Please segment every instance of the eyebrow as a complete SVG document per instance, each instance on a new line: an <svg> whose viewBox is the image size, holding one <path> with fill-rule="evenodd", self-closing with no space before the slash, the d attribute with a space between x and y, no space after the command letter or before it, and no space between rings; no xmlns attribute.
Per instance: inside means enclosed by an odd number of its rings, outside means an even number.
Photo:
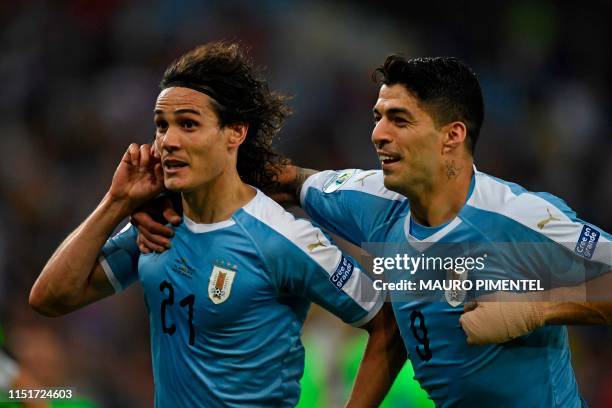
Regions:
<svg viewBox="0 0 612 408"><path fill-rule="evenodd" d="M402 108L396 107L398 108L393 108L387 109L385 113L388 115L403 114L405 114L410 119L414 119L414 117L411 112L404 108ZM372 110L373 114L377 114L381 115L381 114L375 106Z"/></svg>
<svg viewBox="0 0 612 408"><path fill-rule="evenodd" d="M196 111L197 110L186 108L182 108L184 109L179 109L171 113L176 114L189 114L200 115L200 112ZM164 114L164 111L160 109L155 109L154 112L154 114Z"/></svg>

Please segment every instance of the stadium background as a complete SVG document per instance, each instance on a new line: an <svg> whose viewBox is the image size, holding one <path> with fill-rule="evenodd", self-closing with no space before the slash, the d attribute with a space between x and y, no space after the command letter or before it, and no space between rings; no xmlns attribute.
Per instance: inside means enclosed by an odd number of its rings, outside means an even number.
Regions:
<svg viewBox="0 0 612 408"><path fill-rule="evenodd" d="M449 55L460 57L477 71L485 93L486 117L475 159L479 169L536 190L548 191L565 199L582 217L612 231L612 148L610 102L612 55L605 44L612 35L607 20L612 11L610 2L492 2L452 1L405 2L400 6L318 1L309 2L160 0L154 1L96 0L0 2L0 221L0 318L7 344L43 385L76 387L79 394L105 407L151 407L152 391L148 330L141 290L137 287L59 320L39 317L26 305L30 286L55 247L95 206L106 190L121 154L130 141L149 142L153 133L152 108L162 70L175 57L197 44L218 39L238 40L252 47L252 57L267 68L272 87L292 95L295 115L289 119L277 146L299 164L314 168L377 167L377 161L370 144L371 110L378 89L369 81L371 71L391 52L401 52L408 56ZM302 406L340 406L361 339L325 314L313 312L304 333L309 367ZM572 328L573 361L582 393L594 407L612 406L612 348L612 328ZM417 402L405 385L400 384L397 399Z"/></svg>

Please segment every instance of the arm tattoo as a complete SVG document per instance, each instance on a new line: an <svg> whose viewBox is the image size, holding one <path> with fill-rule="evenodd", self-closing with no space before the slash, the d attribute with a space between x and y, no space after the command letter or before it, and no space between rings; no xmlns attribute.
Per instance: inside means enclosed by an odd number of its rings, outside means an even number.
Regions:
<svg viewBox="0 0 612 408"><path fill-rule="evenodd" d="M301 190L303 185L307 178L319 172L318 170L309 169L305 168L301 168L297 167L296 169L297 173L294 183L296 201L299 206L300 200Z"/></svg>
<svg viewBox="0 0 612 408"><path fill-rule="evenodd" d="M454 160L447 160L445 161L446 173L448 180L450 180L457 177L463 169L463 167L459 167L455 164Z"/></svg>

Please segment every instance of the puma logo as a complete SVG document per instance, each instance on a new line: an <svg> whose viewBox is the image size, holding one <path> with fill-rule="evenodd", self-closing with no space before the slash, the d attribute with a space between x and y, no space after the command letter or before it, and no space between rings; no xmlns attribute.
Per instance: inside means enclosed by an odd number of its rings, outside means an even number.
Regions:
<svg viewBox="0 0 612 408"><path fill-rule="evenodd" d="M364 186L364 180L368 177L375 175L377 173L375 171L367 173L360 178L354 181L356 182L360 181L362 186Z"/></svg>
<svg viewBox="0 0 612 408"><path fill-rule="evenodd" d="M321 241L319 237L319 235L317 232L317 241L316 243L312 243L308 245L307 246L308 251L312 251L317 248L320 247L326 247L326 245L322 242Z"/></svg>
<svg viewBox="0 0 612 408"><path fill-rule="evenodd" d="M553 216L548 208L545 210L547 210L549 217L541 221L537 224L537 226L539 229L543 229L546 224L553 220L560 221L560 219Z"/></svg>

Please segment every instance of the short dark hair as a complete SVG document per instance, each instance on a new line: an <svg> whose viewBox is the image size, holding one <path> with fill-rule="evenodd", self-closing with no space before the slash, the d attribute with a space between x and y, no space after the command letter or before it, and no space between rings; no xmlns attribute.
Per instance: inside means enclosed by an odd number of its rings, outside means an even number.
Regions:
<svg viewBox="0 0 612 408"><path fill-rule="evenodd" d="M454 57L433 57L406 59L402 56L394 54L387 57L383 65L377 68L371 78L378 84L392 85L399 84L403 85L418 99L420 107L430 115L438 127L454 121L460 121L466 124L467 130L467 148L473 153L484 117L484 106L481 88L474 72L466 65Z"/></svg>
<svg viewBox="0 0 612 408"><path fill-rule="evenodd" d="M176 86L188 87L204 93L212 99L212 106L218 118L221 129L229 124L249 124L247 136L238 151L237 167L238 173L244 182L265 189L273 186L276 182L277 166L285 161L272 147L272 142L290 111L286 103L287 97L278 93L270 91L267 82L248 57L246 52L238 43L213 42L198 47L186 53L170 65L164 73L160 85L161 89Z"/></svg>

